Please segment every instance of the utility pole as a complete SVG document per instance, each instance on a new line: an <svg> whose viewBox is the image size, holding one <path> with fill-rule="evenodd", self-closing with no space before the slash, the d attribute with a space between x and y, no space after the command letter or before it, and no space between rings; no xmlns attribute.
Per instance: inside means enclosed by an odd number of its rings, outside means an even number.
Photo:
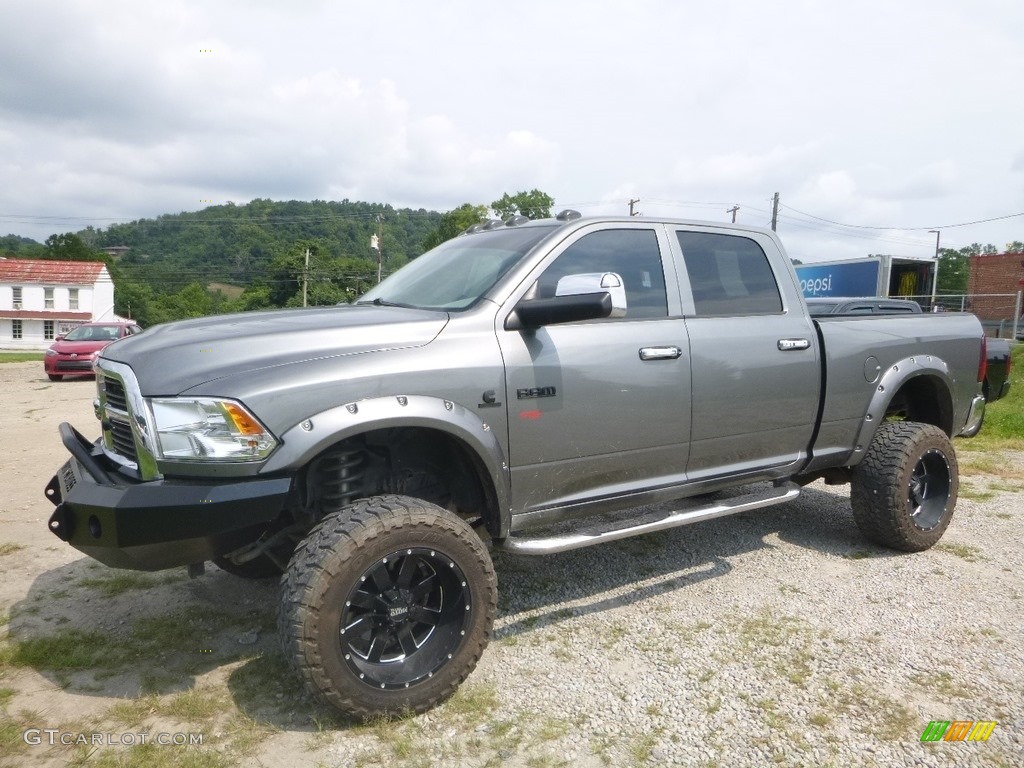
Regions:
<svg viewBox="0 0 1024 768"><path fill-rule="evenodd" d="M936 238L935 253L934 257L935 261L935 269L932 278L931 303L931 311L934 312L937 310L937 287L938 273L940 265L940 240L941 234L939 230L929 230L929 233L936 233Z"/></svg>
<svg viewBox="0 0 1024 768"><path fill-rule="evenodd" d="M634 208L635 204L639 203L641 199L630 199L629 204L629 214L631 217L635 216L640 215L640 211L635 211Z"/></svg>
<svg viewBox="0 0 1024 768"><path fill-rule="evenodd" d="M310 252L309 248L305 248L305 258L303 274L303 308L307 307L307 290L308 282L309 264Z"/></svg>
<svg viewBox="0 0 1024 768"><path fill-rule="evenodd" d="M736 214L740 208L738 205L734 205L731 209L727 209L725 213L731 213L732 215L731 223L736 223Z"/></svg>
<svg viewBox="0 0 1024 768"><path fill-rule="evenodd" d="M779 201L779 193L775 192L773 198L773 207L772 214L771 227L772 231L777 231L777 224Z"/></svg>
<svg viewBox="0 0 1024 768"><path fill-rule="evenodd" d="M371 240L371 247L376 249L378 258L377 283L379 284L382 279L382 233L383 213L377 213L378 233Z"/></svg>

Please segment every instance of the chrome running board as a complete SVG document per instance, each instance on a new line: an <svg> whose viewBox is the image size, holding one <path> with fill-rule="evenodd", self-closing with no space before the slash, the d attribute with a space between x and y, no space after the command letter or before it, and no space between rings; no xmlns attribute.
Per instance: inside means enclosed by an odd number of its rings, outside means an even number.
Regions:
<svg viewBox="0 0 1024 768"><path fill-rule="evenodd" d="M495 549L516 554L535 555L558 553L677 527L701 521L770 506L790 501L800 496L801 488L791 481L765 491L724 499L716 503L666 513L658 519L625 528L591 529L574 533L544 538L510 537L492 544Z"/></svg>

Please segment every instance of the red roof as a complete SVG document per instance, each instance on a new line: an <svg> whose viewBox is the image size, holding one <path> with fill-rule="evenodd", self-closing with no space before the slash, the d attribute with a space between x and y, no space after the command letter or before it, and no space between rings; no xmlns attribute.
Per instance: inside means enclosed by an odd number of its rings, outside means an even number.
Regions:
<svg viewBox="0 0 1024 768"><path fill-rule="evenodd" d="M68 261L10 258L0 259L0 283L14 284L25 283L37 283L71 285L93 285L105 270L105 264L101 262Z"/></svg>

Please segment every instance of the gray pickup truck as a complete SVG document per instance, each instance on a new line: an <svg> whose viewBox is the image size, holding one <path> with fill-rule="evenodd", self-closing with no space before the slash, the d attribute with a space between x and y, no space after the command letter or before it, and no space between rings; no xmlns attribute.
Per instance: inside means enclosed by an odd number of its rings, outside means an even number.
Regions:
<svg viewBox="0 0 1024 768"><path fill-rule="evenodd" d="M450 695L474 668L490 637L498 598L490 549L529 555L553 553L790 501L808 482L851 483L852 514L865 537L886 547L915 552L935 544L951 520L959 486L952 436L976 433L984 413L982 327L971 314L810 318L790 262L773 232L745 227L649 218L584 218L568 210L554 219L493 221L473 228L416 259L351 305L210 317L159 326L106 347L96 367L101 436L93 443L65 422L59 430L71 456L44 491L56 507L48 527L70 545L112 567L153 570L185 565L196 575L210 559L228 572L252 579L283 574L278 626L285 654L314 696L354 715L424 711ZM619 512L612 526L572 520Z"/></svg>

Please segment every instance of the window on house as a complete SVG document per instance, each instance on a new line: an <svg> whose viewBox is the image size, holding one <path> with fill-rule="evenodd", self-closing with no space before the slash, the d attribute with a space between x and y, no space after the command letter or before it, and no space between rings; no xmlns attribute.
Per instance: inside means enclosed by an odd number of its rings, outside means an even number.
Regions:
<svg viewBox="0 0 1024 768"><path fill-rule="evenodd" d="M74 310L79 309L79 289L75 288L71 288L69 291L69 309Z"/></svg>
<svg viewBox="0 0 1024 768"><path fill-rule="evenodd" d="M46 287L44 290L44 308L49 309L54 309L54 288L50 287Z"/></svg>
<svg viewBox="0 0 1024 768"><path fill-rule="evenodd" d="M22 326L22 320L18 319L12 319L12 339L23 339Z"/></svg>
<svg viewBox="0 0 1024 768"><path fill-rule="evenodd" d="M22 309L22 287L18 286L12 287L13 299L13 309Z"/></svg>
<svg viewBox="0 0 1024 768"><path fill-rule="evenodd" d="M44 340L53 340L55 337L55 325L54 321L50 320L44 320L43 325L44 336Z"/></svg>

